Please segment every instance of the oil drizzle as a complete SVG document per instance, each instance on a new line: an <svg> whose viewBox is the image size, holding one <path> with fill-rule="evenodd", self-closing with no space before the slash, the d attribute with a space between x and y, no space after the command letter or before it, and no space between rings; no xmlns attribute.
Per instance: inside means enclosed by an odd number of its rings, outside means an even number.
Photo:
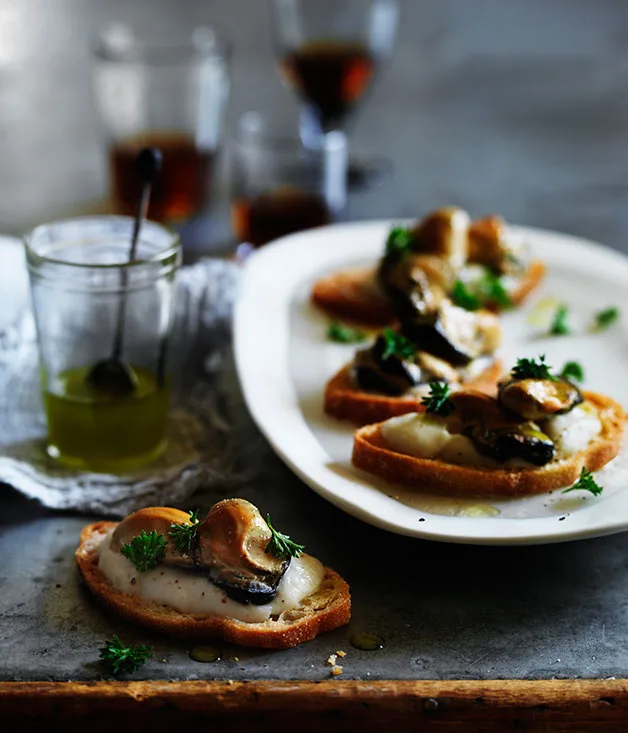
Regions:
<svg viewBox="0 0 628 733"><path fill-rule="evenodd" d="M500 508L461 497L450 497L421 493L408 489L396 488L394 494L388 494L391 498L415 509L435 515L457 517L493 517L501 514Z"/></svg>
<svg viewBox="0 0 628 733"><path fill-rule="evenodd" d="M203 663L207 663L216 662L220 660L222 656L222 650L212 645L200 645L193 648L189 651L189 656L192 660Z"/></svg>
<svg viewBox="0 0 628 733"><path fill-rule="evenodd" d="M366 632L362 632L355 635L350 638L350 643L354 648L365 651L373 651L378 650L384 647L384 639L380 636L378 634Z"/></svg>

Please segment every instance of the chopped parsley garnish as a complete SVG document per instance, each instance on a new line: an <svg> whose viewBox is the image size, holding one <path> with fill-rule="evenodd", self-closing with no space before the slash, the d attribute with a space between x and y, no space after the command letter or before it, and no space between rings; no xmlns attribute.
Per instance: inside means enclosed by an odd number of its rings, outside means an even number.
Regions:
<svg viewBox="0 0 628 733"><path fill-rule="evenodd" d="M567 322L568 310L567 305L561 304L556 311L549 332L552 335L568 335L570 332L570 328Z"/></svg>
<svg viewBox="0 0 628 733"><path fill-rule="evenodd" d="M569 380L574 380L580 382L584 382L584 371L580 363L572 361L565 363L559 376Z"/></svg>
<svg viewBox="0 0 628 733"><path fill-rule="evenodd" d="M450 298L455 305L470 311L474 311L479 309L481 305L479 298L471 292L467 286L461 281L459 280L454 283Z"/></svg>
<svg viewBox="0 0 628 733"><path fill-rule="evenodd" d="M512 300L499 277L486 268L484 276L477 284L478 296L483 303L494 303L504 308L510 308L513 304Z"/></svg>
<svg viewBox="0 0 628 733"><path fill-rule="evenodd" d="M384 340L385 347L381 359L385 360L393 356L402 359L413 359L416 355L416 348L413 343L400 333L390 328L385 328L381 335Z"/></svg>
<svg viewBox="0 0 628 733"><path fill-rule="evenodd" d="M400 227L395 227L390 232L387 239L385 247L385 256L402 259L412 250L413 240L412 230Z"/></svg>
<svg viewBox="0 0 628 733"><path fill-rule="evenodd" d="M140 534L132 538L130 543L123 545L120 549L121 554L134 564L137 569L142 572L152 569L164 558L167 542L163 534L158 534L156 530L152 530L149 534L142 530Z"/></svg>
<svg viewBox="0 0 628 733"><path fill-rule="evenodd" d="M562 491L562 493L566 493L577 490L583 490L588 491L595 496L599 496L603 491L603 487L598 484L593 477L592 473L584 466L581 471L580 477L574 485Z"/></svg>
<svg viewBox="0 0 628 733"><path fill-rule="evenodd" d="M99 656L110 673L114 674L125 673L133 673L143 665L152 655L152 647L147 645L125 646L116 634L111 641L105 641L105 647L101 648Z"/></svg>
<svg viewBox="0 0 628 733"><path fill-rule="evenodd" d="M450 297L454 304L467 310L473 311L489 304L496 304L506 309L513 305L510 297L499 277L485 267L484 273L480 279L469 283L465 283L459 280L454 283Z"/></svg>
<svg viewBox="0 0 628 733"><path fill-rule="evenodd" d="M611 326L620 316L620 312L618 308L614 307L610 307L595 314L595 330L600 331L604 330Z"/></svg>
<svg viewBox="0 0 628 733"><path fill-rule="evenodd" d="M453 403L448 397L450 392L449 385L445 382L432 382L429 384L430 394L423 397L421 402L425 407L427 413L440 415L446 417L454 411L455 407Z"/></svg>
<svg viewBox="0 0 628 733"><path fill-rule="evenodd" d="M327 339L340 343L359 343L365 341L366 335L361 331L345 325L336 320L329 323L327 334Z"/></svg>
<svg viewBox="0 0 628 733"><path fill-rule="evenodd" d="M278 558L300 557L306 546L298 544L291 540L289 536L278 531L272 526L270 515L267 513L266 522L271 532L271 538L264 550Z"/></svg>
<svg viewBox="0 0 628 733"><path fill-rule="evenodd" d="M198 525L200 521L198 516L199 510L194 510L189 513L189 520L190 524L178 523L174 523L170 525L169 536L172 540L176 549L180 552L186 554L190 554L196 544L198 529Z"/></svg>
<svg viewBox="0 0 628 733"><path fill-rule="evenodd" d="M511 374L514 379L545 379L553 381L558 381L557 377L551 374L551 367L545 363L545 355L540 355L538 360L525 358L521 358L517 360L516 366L512 369Z"/></svg>

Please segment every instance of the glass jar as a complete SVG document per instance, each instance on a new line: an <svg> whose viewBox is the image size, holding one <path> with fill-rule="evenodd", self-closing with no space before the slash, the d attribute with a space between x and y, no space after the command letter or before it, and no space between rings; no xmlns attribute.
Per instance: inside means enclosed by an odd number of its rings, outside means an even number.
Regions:
<svg viewBox="0 0 628 733"><path fill-rule="evenodd" d="M178 234L149 220L142 223L134 261L128 262L134 221L131 217L78 217L39 226L24 238L38 340L45 410L48 428L48 454L69 467L115 473L136 469L158 456L165 448L170 389L168 350L173 325L176 276L182 258ZM115 362L126 369L132 382L129 392L94 382L94 367L112 359L117 341L120 347Z"/></svg>

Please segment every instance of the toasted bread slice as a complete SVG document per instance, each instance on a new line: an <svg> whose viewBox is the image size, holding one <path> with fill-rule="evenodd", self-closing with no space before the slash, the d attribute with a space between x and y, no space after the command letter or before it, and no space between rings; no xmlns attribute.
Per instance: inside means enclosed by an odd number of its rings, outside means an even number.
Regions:
<svg viewBox="0 0 628 733"><path fill-rule="evenodd" d="M532 260L529 265L517 288L510 294L511 300L515 306L521 305L525 300L538 286L542 281L545 275L546 269L544 263L539 260Z"/></svg>
<svg viewBox="0 0 628 733"><path fill-rule="evenodd" d="M364 267L337 272L323 278L315 283L312 292L312 299L315 304L326 312L334 316L364 325L377 327L392 324L395 320L395 315L392 307L386 296L376 284L376 267Z"/></svg>
<svg viewBox="0 0 628 733"><path fill-rule="evenodd" d="M397 397L362 391L354 385L350 375L350 365L347 365L334 376L326 385L324 397L324 410L326 414L341 420L347 420L359 425L364 425L385 420L391 417L424 410L420 397L412 396L401 396ZM484 371L471 381L464 383L464 387L490 394L496 394L496 384L502 372L502 363L496 359Z"/></svg>
<svg viewBox="0 0 628 733"><path fill-rule="evenodd" d="M376 327L390 325L396 321L393 308L383 292L377 287L375 279L376 267L366 267L337 272L316 282L312 291L312 300L320 308L331 315L363 325ZM511 300L515 306L521 305L527 297L541 282L545 274L545 266L540 260L533 260L518 286L511 294ZM501 309L496 303L490 303L485 306L494 311Z"/></svg>
<svg viewBox="0 0 628 733"><path fill-rule="evenodd" d="M561 460L553 461L541 467L510 467L506 468L478 467L448 463L432 459L419 458L393 451L383 435L380 423L358 429L355 433L352 461L356 467L395 483L402 484L422 491L447 495L486 497L493 496L516 497L537 494L572 485L579 477L583 466L592 471L599 470L617 455L621 449L625 417L623 408L611 398L591 392L583 392L585 399L595 409L602 424L602 433L591 441L587 448Z"/></svg>
<svg viewBox="0 0 628 733"><path fill-rule="evenodd" d="M260 623L249 623L222 616L204 616L182 613L174 609L137 596L128 595L117 590L101 572L98 566L98 547L107 534L116 527L117 523L104 521L88 525L82 530L75 560L89 589L99 601L116 614L131 622L178 637L201 638L216 637L238 645L274 649L285 649L313 639L320 633L331 630L348 623L351 611L349 585L336 573L327 567L321 584L315 593L307 597L298 607L280 614Z"/></svg>

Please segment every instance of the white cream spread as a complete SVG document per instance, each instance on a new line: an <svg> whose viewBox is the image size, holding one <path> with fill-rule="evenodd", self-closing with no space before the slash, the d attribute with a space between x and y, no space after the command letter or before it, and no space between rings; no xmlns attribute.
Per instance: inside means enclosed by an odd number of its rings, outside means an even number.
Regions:
<svg viewBox="0 0 628 733"><path fill-rule="evenodd" d="M571 455L586 448L590 441L602 432L602 424L595 412L582 406L576 406L569 413L556 416L547 420L544 425L546 434L551 438L555 445L558 453L564 456Z"/></svg>
<svg viewBox="0 0 628 733"><path fill-rule="evenodd" d="M421 400L424 397L429 396L430 392L430 386L428 382L424 382L412 387L407 390L405 394L409 396L413 396Z"/></svg>
<svg viewBox="0 0 628 733"><path fill-rule="evenodd" d="M396 452L402 453L422 458L436 458L453 437L448 431L444 421L421 413L409 413L401 416L391 418L383 422L381 426L382 434L386 440Z"/></svg>
<svg viewBox="0 0 628 733"><path fill-rule="evenodd" d="M462 382L469 382L475 379L479 376L488 368L492 361L492 357L478 357L470 362L467 366L458 369L458 374ZM430 395L431 390L430 386L430 382L422 382L415 386L409 388L405 394L409 396L413 396L419 399ZM449 385L450 392L460 391L461 385L455 382L450 382Z"/></svg>
<svg viewBox="0 0 628 733"><path fill-rule="evenodd" d="M293 559L279 584L276 597L271 603L258 606L240 603L228 597L224 591L213 584L202 574L160 564L150 571L139 572L131 562L119 552L115 552L110 548L112 533L103 539L99 549L99 569L118 591L131 595L136 595L173 608L180 612L206 616L211 615L227 616L245 622L254 623L266 621L272 616L297 607L302 600L316 591L324 575L323 565L316 559L308 555Z"/></svg>
<svg viewBox="0 0 628 733"><path fill-rule="evenodd" d="M411 395L420 399L429 396L431 392L430 382L423 382L413 387L409 388L405 394L407 395ZM450 393L452 392L459 391L461 388L459 384L455 383L449 383L449 389Z"/></svg>
<svg viewBox="0 0 628 733"><path fill-rule="evenodd" d="M481 455L476 449L472 441L464 435L450 433L444 420L420 413L410 413L384 421L381 426L383 436L396 452L421 458L438 459L446 462L467 465L521 466L530 465L521 459L510 459L501 463ZM590 441L602 431L602 424L593 410L578 406L567 414L546 419L543 423L543 430L555 444L558 459L566 457L586 448Z"/></svg>

